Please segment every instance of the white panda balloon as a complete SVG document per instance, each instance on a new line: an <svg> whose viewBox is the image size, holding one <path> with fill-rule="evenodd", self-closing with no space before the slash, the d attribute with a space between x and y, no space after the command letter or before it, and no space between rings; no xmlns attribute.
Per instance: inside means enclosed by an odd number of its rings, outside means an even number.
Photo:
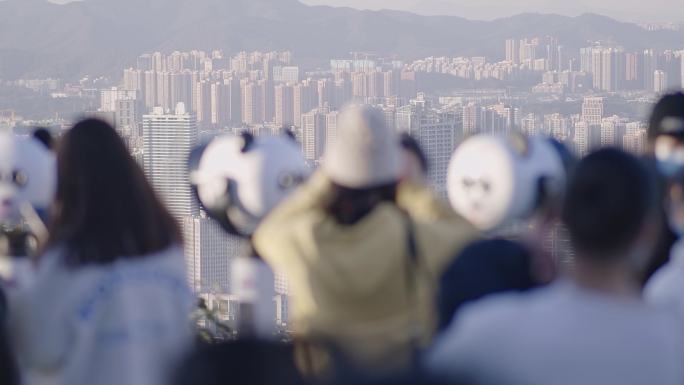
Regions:
<svg viewBox="0 0 684 385"><path fill-rule="evenodd" d="M477 227L484 231L494 230L513 221L527 218L534 212L540 202L541 189L553 199L560 200L564 191L566 180L566 167L563 156L558 148L550 139L541 137L526 138L521 135L505 136L477 135L468 139L457 148L450 163L447 179L449 198L455 210Z"/></svg>
<svg viewBox="0 0 684 385"><path fill-rule="evenodd" d="M54 198L56 190L56 181L57 177L55 155L36 139L30 138L22 138L9 133L0 133L0 223L12 225L20 222L22 218L21 212L23 205L29 205L38 212L46 212Z"/></svg>
<svg viewBox="0 0 684 385"><path fill-rule="evenodd" d="M194 150L190 158L190 180L198 198L210 216L222 225L229 233L245 237L250 237L263 217L302 182L310 172L299 147L293 138L286 135L255 137L247 133L237 136L222 136L216 138L206 145Z"/></svg>
<svg viewBox="0 0 684 385"><path fill-rule="evenodd" d="M251 236L260 222L276 205L296 188L308 175L310 171L294 138L286 135L255 138L247 133L237 136L225 136L216 138L208 144L193 151L190 158L190 180L198 198L209 215L214 219L229 233L247 238ZM267 339L275 337L275 308L273 304L275 292L273 271L263 262L251 255L231 260L231 293L239 303L237 331L242 335L249 335Z"/></svg>

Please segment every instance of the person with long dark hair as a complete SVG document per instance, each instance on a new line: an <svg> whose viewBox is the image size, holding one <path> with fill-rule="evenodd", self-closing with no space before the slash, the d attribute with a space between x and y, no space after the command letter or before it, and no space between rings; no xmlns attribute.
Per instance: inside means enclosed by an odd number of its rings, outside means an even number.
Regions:
<svg viewBox="0 0 684 385"><path fill-rule="evenodd" d="M111 126L104 122L90 119L78 123L63 137L57 149L58 167L58 186L52 212L49 239L37 267L34 283L10 298L11 333L22 371L30 385L35 377L50 377L53 383L66 385L91 384L163 384L179 358L190 345L192 338L189 316L194 302L186 282L181 235L178 225L157 198L141 169L128 153L124 144Z"/></svg>

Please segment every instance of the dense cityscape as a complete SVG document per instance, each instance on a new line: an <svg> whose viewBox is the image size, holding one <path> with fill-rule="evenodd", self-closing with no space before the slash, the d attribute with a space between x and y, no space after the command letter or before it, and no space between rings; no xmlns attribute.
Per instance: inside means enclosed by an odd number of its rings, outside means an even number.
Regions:
<svg viewBox="0 0 684 385"><path fill-rule="evenodd" d="M399 132L407 132L417 138L427 152L431 165L429 179L438 192L445 196L447 168L454 149L464 138L477 133L520 133L530 136L541 134L551 136L581 155L602 146L617 146L638 154L644 152L647 138L645 119L654 100L666 91L682 87L684 66L682 50L627 52L617 44L596 42L577 52L568 52L556 38L549 37L512 39L500 42L505 61L491 62L485 57L430 57L409 61L357 51L348 57L331 59L329 68L308 68L298 65L295 52L241 52L231 55L220 50L140 54L134 67L122 69L121 81L86 77L78 83L64 83L58 79L3 81L0 87L29 90L52 106L55 115L23 117L21 112L10 108L1 111L0 125L11 127L17 132L36 125L48 126L56 133L70 126L78 110L113 123L176 218L183 224L189 281L193 289L211 303L230 303L229 260L241 253L241 241L227 236L199 209L183 172L190 149L219 134L247 131L257 134L276 133L286 129L294 132L310 165L316 168L327 145L335 141L338 109L350 102L369 104L381 108L390 127ZM287 281L277 277L278 321L285 324L287 317ZM548 245L564 260L569 258L565 239L557 233ZM231 318L230 305L223 306L225 320Z"/></svg>

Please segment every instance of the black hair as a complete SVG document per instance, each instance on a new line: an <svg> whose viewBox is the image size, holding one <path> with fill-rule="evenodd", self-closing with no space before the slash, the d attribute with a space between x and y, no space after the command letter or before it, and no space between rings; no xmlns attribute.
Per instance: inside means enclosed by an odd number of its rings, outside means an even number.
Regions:
<svg viewBox="0 0 684 385"><path fill-rule="evenodd" d="M32 136L37 140L41 142L47 149L52 150L54 147L54 139L52 135L48 129L43 127L39 127L34 130Z"/></svg>
<svg viewBox="0 0 684 385"><path fill-rule="evenodd" d="M656 210L657 182L655 177L641 161L632 155L617 149L602 149L591 154L578 163L570 179L563 214L563 219L567 227L574 245L583 257L594 258L618 257L639 235L645 223Z"/></svg>
<svg viewBox="0 0 684 385"><path fill-rule="evenodd" d="M429 162L427 157L420 144L414 137L407 133L403 133L400 137L400 144L403 149L415 155L418 159L420 163L423 172L426 173L429 171Z"/></svg>
<svg viewBox="0 0 684 385"><path fill-rule="evenodd" d="M295 364L294 351L292 346L278 343L244 339L236 341L213 345L201 346L182 364L174 377L173 385L222 385L226 384L241 385L270 385L276 383L286 385L297 385L305 383Z"/></svg>
<svg viewBox="0 0 684 385"><path fill-rule="evenodd" d="M123 141L108 123L94 119L87 119L76 124L62 139L57 149L58 185L47 247L65 247L66 263L70 265L107 264L123 257L137 257L149 255L183 243L178 225L157 197L144 175L141 168L129 154Z"/></svg>
<svg viewBox="0 0 684 385"><path fill-rule="evenodd" d="M392 183L376 187L364 189L354 189L341 186L333 183L333 190L330 201L324 206L327 213L334 217L337 222L343 225L353 225L363 219L366 215L370 214L377 205L383 202L396 202L397 183Z"/></svg>
<svg viewBox="0 0 684 385"><path fill-rule="evenodd" d="M674 117L684 120L684 93L680 92L664 95L655 106L650 117L648 133L649 138L652 139L659 135L663 134L661 124L664 119L668 117ZM684 132L676 136L684 138Z"/></svg>

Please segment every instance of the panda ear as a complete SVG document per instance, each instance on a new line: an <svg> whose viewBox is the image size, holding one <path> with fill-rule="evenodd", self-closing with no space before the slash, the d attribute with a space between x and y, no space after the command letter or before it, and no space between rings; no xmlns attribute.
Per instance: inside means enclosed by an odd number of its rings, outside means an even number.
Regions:
<svg viewBox="0 0 684 385"><path fill-rule="evenodd" d="M284 128L283 133L285 136L286 137L295 142L297 140L295 135L293 131L289 128Z"/></svg>
<svg viewBox="0 0 684 385"><path fill-rule="evenodd" d="M241 132L240 136L242 140L241 147L241 153L245 153L250 151L253 145L255 140L253 135L246 131L242 131L244 132Z"/></svg>
<svg viewBox="0 0 684 385"><path fill-rule="evenodd" d="M52 135L48 129L44 128L36 128L32 134L33 138L37 140L49 150L53 149L54 143L54 139Z"/></svg>

